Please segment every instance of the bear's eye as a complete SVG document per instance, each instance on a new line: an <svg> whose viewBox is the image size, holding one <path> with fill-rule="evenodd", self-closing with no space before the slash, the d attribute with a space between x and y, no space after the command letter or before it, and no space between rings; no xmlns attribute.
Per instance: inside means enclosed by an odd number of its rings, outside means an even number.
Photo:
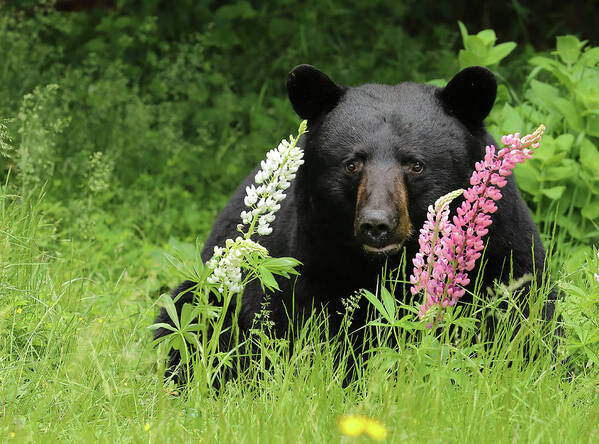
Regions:
<svg viewBox="0 0 599 444"><path fill-rule="evenodd" d="M352 160L347 161L345 165L346 171L352 174L356 174L360 172L362 167L362 163L361 161L356 159L352 159Z"/></svg>
<svg viewBox="0 0 599 444"><path fill-rule="evenodd" d="M410 167L410 172L414 174L419 174L423 172L424 166L421 162L417 161L416 161L412 163Z"/></svg>

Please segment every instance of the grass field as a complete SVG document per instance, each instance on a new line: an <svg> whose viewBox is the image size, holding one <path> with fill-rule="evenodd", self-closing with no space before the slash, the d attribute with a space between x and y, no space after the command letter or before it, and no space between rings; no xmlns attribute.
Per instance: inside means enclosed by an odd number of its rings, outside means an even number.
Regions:
<svg viewBox="0 0 599 444"><path fill-rule="evenodd" d="M572 6L548 10L538 2L526 8L507 1L502 17L481 10L478 24L500 19L497 30L480 30L459 14L477 13L463 1L442 9L439 2L356 1L292 2L285 0L235 2L180 0L181 8L171 8L168 1L86 1L0 2L0 356L0 442L304 442L484 442L599 443L599 284L593 278L599 267L599 49L569 24ZM341 84L428 82L441 86L464 66L483 65L495 72L499 83L497 101L485 124L494 136L548 126L540 150L514 173L549 253L546 285L528 296L533 315L525 319L515 310L504 316L495 306L511 292L503 288L473 306L459 305L440 330L424 330L421 323L400 322L391 327L379 318L366 331L373 340L353 379L344 374L352 362L344 329L336 337L322 338L322 319L318 315L289 341L257 333L252 337L258 354L244 374L216 391L198 377L183 391L163 382L165 349L153 347L151 326L159 309L158 299L185 278L218 213L240 181L278 140L297 127L297 118L285 94L286 73L300 62L316 65ZM552 284L558 290L558 316L547 326L537 316ZM487 338L478 319L492 319L497 323L497 335ZM381 288L404 283L391 272ZM99 4L76 12L62 9L75 4ZM181 259L175 267L169 257Z"/></svg>
<svg viewBox="0 0 599 444"><path fill-rule="evenodd" d="M1 292L8 302L1 311L0 374L1 387L0 432L3 441L17 442L90 441L113 442L343 442L371 440L365 435L356 439L342 435L337 424L342 415L359 415L380 421L387 432L387 442L595 442L599 437L599 383L594 367L570 372L561 355L553 356L553 346L538 322L528 321L513 340L508 326L490 348L473 350L471 338L446 341L432 333L397 329L399 347L378 349L353 382L343 385L343 365L349 357L343 350L343 336L323 341L307 327L290 354L285 341L263 339L261 354L273 363L268 371L257 359L246 375L215 392L193 382L186 392L176 397L162 381L163 352L151 349L149 326L157 309L151 281L164 273L166 267L149 252L127 243L113 249L92 240L73 242L61 236L42 210L44 197L38 194L20 198L3 194L0 203ZM535 360L524 360L523 344L537 349Z"/></svg>

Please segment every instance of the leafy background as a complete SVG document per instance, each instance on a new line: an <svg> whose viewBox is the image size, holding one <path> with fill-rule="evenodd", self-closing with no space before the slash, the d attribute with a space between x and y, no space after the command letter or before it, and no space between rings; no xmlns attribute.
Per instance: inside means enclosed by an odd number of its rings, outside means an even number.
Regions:
<svg viewBox="0 0 599 444"><path fill-rule="evenodd" d="M534 129L543 121L548 129L541 149L516 171L521 190L554 256L550 271L562 294L562 316L566 323L568 351L578 367L594 369L599 362L599 293L592 281L599 230L599 31L593 20L599 12L593 2L519 1L504 2L482 1L473 9L467 1L435 2L429 0L321 1L194 1L78 0L36 1L0 1L0 175L2 202L0 216L0 368L1 386L0 433L22 430L58 430L60 420L46 418L47 411L71 412L102 405L101 424L115 422L115 393L126 395L133 384L146 393L159 390L161 357L149 348L149 326L157 309L154 301L182 278L165 260L165 252L192 259L229 195L272 145L296 129L298 120L285 97L285 78L290 69L300 63L313 63L341 84L356 85L367 82L396 83L409 80L442 85L461 68L475 64L490 67L499 79L498 99L486 125L494 135ZM151 396L142 399L154 408L167 402ZM98 439L98 430L77 437ZM115 372L107 376L103 369L112 365Z"/></svg>

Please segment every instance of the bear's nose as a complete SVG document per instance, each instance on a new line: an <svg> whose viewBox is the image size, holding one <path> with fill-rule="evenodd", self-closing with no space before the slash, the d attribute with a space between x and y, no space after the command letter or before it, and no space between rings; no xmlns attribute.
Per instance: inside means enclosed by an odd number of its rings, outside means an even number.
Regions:
<svg viewBox="0 0 599 444"><path fill-rule="evenodd" d="M394 224L393 217L385 211L379 210L371 210L361 216L358 227L358 231L363 240L367 243L377 245L384 241L395 227Z"/></svg>

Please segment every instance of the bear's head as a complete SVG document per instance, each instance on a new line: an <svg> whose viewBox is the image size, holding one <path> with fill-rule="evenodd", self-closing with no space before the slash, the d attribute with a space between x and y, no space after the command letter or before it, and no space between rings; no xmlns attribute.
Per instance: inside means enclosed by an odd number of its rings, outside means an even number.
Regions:
<svg viewBox="0 0 599 444"><path fill-rule="evenodd" d="M396 85L368 84L357 87L347 87L336 84L326 75L310 65L300 65L290 72L287 82L288 94L294 109L301 118L308 120L308 134L304 140L305 164L303 168L312 208L346 242L374 257L384 257L395 254L409 241L415 242L418 230L425 220L428 206L441 196L455 189L466 187L475 163L483 157L484 147L490 139L482 122L492 108L496 94L496 82L492 73L483 67L472 67L459 72L444 88L408 82Z"/></svg>

